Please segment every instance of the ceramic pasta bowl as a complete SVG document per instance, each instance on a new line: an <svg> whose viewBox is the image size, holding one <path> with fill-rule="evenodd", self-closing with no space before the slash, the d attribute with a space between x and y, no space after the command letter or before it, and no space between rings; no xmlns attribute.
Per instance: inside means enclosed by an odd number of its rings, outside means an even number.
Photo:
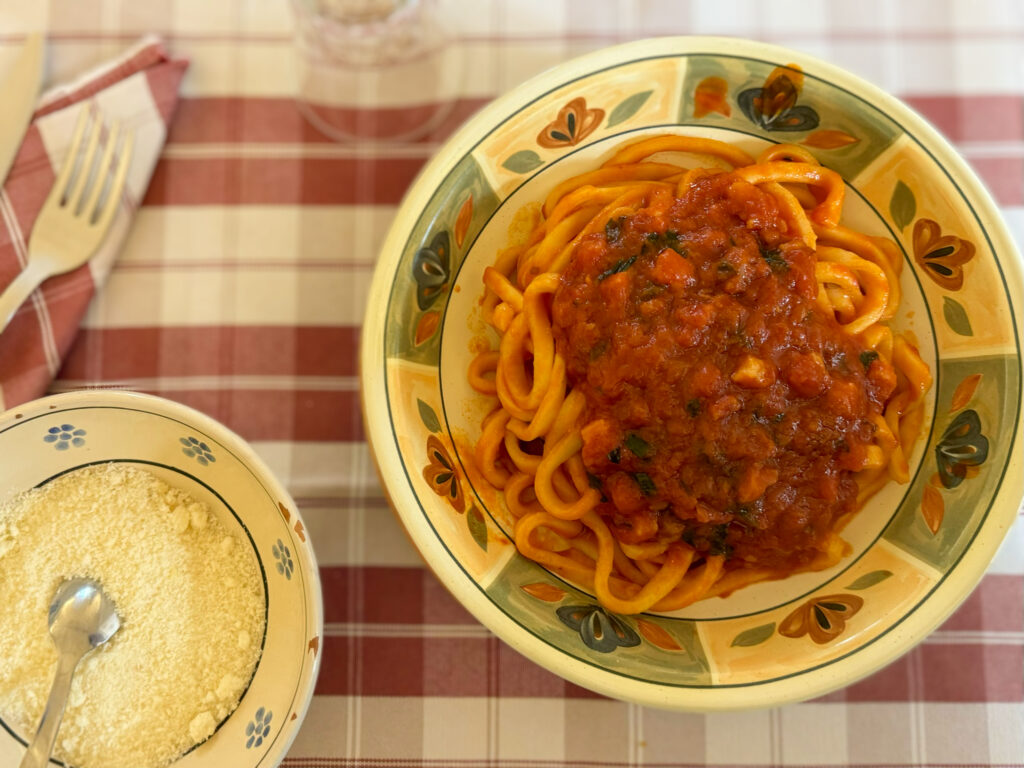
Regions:
<svg viewBox="0 0 1024 768"><path fill-rule="evenodd" d="M1020 435L1022 262L993 202L963 160L922 119L895 99L834 66L775 46L716 38L665 38L607 49L561 65L522 85L485 108L442 148L408 192L382 250L365 319L361 365L368 437L393 507L427 562L454 595L483 623L521 653L574 683L617 698L673 709L718 710L771 705L818 696L874 672L913 646L950 614L978 582L1017 513L1024 481ZM935 380L926 400L923 432L910 458L910 483L885 485L842 532L853 552L833 568L758 584L666 614L614 615L588 593L518 554L511 539L513 520L502 497L467 467L488 404L467 383L467 365L489 331L481 317L482 274L507 241L509 225L525 203L542 200L559 182L603 163L625 142L664 132L726 140L756 155L772 143L799 144L846 183L845 225L895 241L903 251L902 304L892 326L915 337Z"/></svg>
<svg viewBox="0 0 1024 768"><path fill-rule="evenodd" d="M323 620L319 576L309 538L292 499L263 462L242 439L219 423L190 408L161 398L126 392L93 390L68 393L38 400L10 410L0 416L0 500L5 500L75 469L112 461L143 469L207 505L226 531L251 548L259 567L266 619L264 637L252 639L261 644L262 654L237 709L217 725L215 733L173 763L184 768L277 766L284 757L306 715L319 667ZM0 765L17 765L24 753L27 735L0 719Z"/></svg>

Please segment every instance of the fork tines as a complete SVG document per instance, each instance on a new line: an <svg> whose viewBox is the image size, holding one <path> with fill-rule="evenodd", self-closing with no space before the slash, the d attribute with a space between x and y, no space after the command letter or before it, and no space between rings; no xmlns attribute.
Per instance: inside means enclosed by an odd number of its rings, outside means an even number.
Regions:
<svg viewBox="0 0 1024 768"><path fill-rule="evenodd" d="M115 214L131 160L134 136L132 131L123 128L121 121L113 120L106 125L98 108L86 107L81 110L67 155L50 195L59 195L60 206L69 208L76 217L83 217L86 222L104 228ZM102 142L104 146L102 155L96 163L97 152ZM83 156L82 145L87 141Z"/></svg>

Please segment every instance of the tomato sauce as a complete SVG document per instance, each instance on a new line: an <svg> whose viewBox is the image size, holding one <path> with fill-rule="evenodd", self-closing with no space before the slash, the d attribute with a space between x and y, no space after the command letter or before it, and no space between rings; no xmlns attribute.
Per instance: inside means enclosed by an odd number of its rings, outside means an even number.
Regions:
<svg viewBox="0 0 1024 768"><path fill-rule="evenodd" d="M557 351L565 358L571 387L584 393L586 404L582 456L593 485L603 491L599 511L623 542L683 539L704 553L727 555L733 562L777 568L799 566L812 558L837 519L856 505L855 472L861 468L876 429L869 419L882 410L896 383L892 366L843 331L834 316L816 303L815 254L789 231L773 196L727 172L699 178L680 199L668 195L634 214L610 219L604 231L584 238L576 247L551 306Z"/></svg>

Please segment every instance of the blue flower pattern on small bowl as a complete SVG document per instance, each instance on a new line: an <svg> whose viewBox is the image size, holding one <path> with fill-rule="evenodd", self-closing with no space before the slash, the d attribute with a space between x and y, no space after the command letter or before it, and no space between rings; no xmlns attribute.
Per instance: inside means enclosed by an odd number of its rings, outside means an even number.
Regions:
<svg viewBox="0 0 1024 768"><path fill-rule="evenodd" d="M279 573L284 575L290 581L294 566L292 557L289 547L285 545L281 539L278 539L276 543L272 548L273 555L276 561L276 568Z"/></svg>
<svg viewBox="0 0 1024 768"><path fill-rule="evenodd" d="M47 443L53 443L56 450L67 450L70 446L80 447L85 444L84 437L87 433L85 429L77 428L70 424L62 424L62 425L49 428L47 434L43 437L43 441Z"/></svg>
<svg viewBox="0 0 1024 768"><path fill-rule="evenodd" d="M260 747L269 734L270 730L270 724L272 717L272 711L261 707L256 711L254 719L247 724L245 731L247 738L246 747L248 749Z"/></svg>
<svg viewBox="0 0 1024 768"><path fill-rule="evenodd" d="M182 452L190 458L195 458L200 465L205 466L216 461L216 459L209 446L205 443L192 436L180 438L180 442L183 446Z"/></svg>

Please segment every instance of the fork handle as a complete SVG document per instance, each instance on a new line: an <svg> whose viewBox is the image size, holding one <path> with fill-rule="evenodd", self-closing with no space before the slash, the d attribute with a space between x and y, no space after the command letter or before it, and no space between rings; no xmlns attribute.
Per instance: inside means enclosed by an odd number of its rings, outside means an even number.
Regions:
<svg viewBox="0 0 1024 768"><path fill-rule="evenodd" d="M0 296L0 333L2 333L19 308L46 276L44 272L32 266L31 261L7 287Z"/></svg>

